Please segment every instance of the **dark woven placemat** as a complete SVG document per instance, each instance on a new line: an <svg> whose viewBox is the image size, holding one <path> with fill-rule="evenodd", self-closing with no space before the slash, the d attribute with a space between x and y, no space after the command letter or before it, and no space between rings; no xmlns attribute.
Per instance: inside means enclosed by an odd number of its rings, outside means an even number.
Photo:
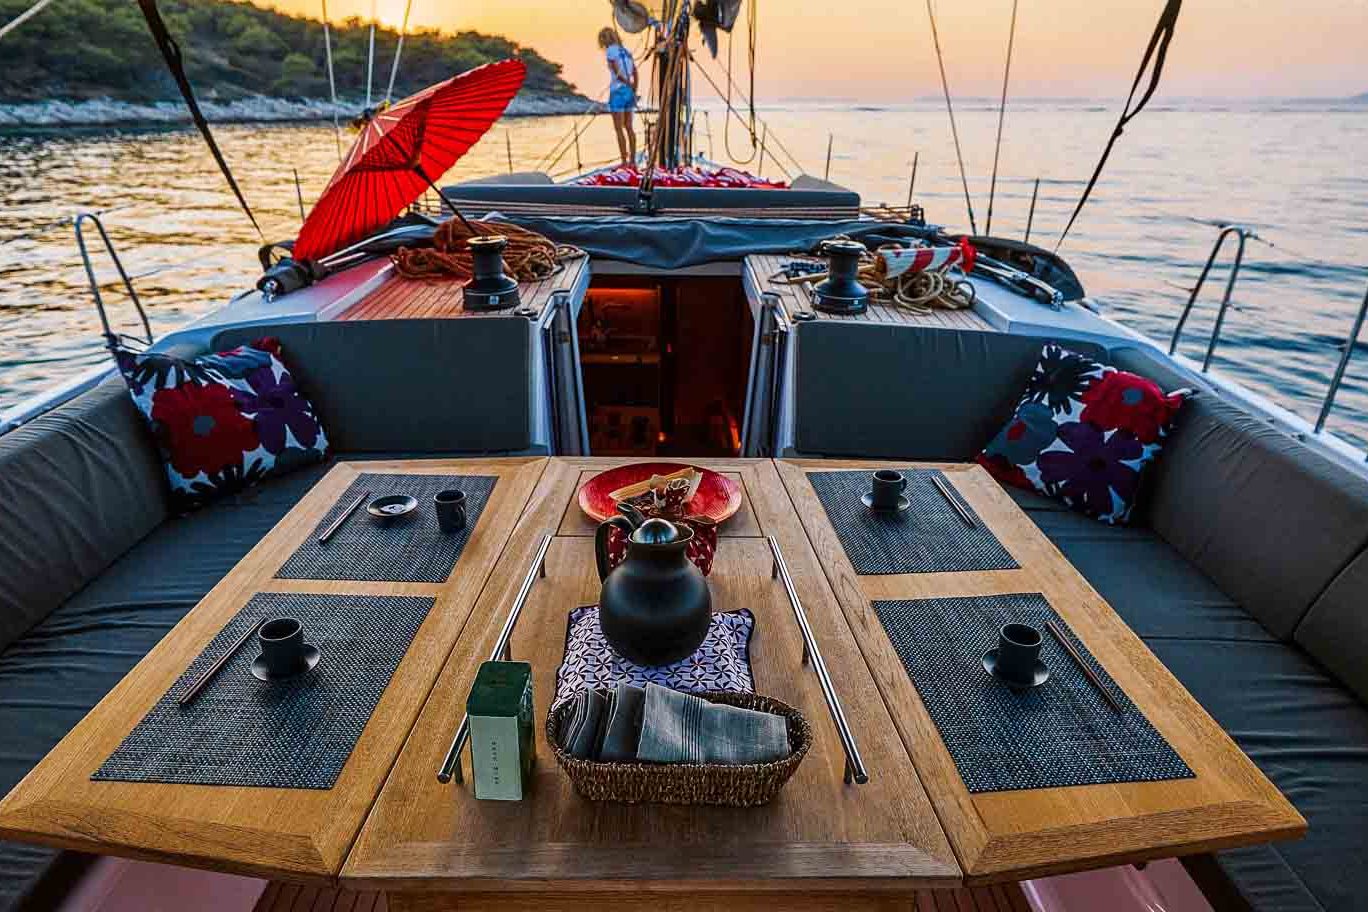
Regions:
<svg viewBox="0 0 1368 912"><path fill-rule="evenodd" d="M1122 691L1039 593L874 602L874 608L970 792L981 792L1188 778L1195 774ZM1028 691L1012 691L987 674L982 665L983 653L997 645L998 631L1007 622L1024 622L1040 628L1044 639L1041 656L1051 671L1045 684ZM1123 712L1114 711L1044 625L1053 618L1123 706Z"/></svg>
<svg viewBox="0 0 1368 912"><path fill-rule="evenodd" d="M393 674L432 605L432 598L301 594L258 593L241 609L93 775L92 779L267 787L327 789L333 786ZM260 651L254 640L245 644L190 703L182 708L177 701L187 687L249 628L264 618L290 616L302 621L306 641L319 647L323 656L316 667L286 682L266 683L253 677L249 667Z"/></svg>
<svg viewBox="0 0 1368 912"><path fill-rule="evenodd" d="M826 471L806 473L857 575L1016 569L1019 565L939 470L905 470L908 481L905 493L912 505L903 512L871 511L861 502L861 496L870 490L871 471ZM932 483L932 476L940 476L952 494L977 522L971 529Z"/></svg>
<svg viewBox="0 0 1368 912"><path fill-rule="evenodd" d="M494 476L363 473L344 491L307 538L276 574L276 578L363 581L385 581L439 583L445 581L455 566L498 479ZM465 528L450 535L439 530L432 498L445 489L459 489L467 494L467 522ZM366 513L366 502L390 494L408 494L417 499L419 508L407 516L383 524ZM326 544L319 545L317 539L361 492L371 493Z"/></svg>

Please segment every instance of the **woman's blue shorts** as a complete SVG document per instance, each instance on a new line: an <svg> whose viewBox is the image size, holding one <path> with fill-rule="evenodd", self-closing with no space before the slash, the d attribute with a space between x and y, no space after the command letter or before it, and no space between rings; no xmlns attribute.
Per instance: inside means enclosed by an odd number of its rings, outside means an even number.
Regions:
<svg viewBox="0 0 1368 912"><path fill-rule="evenodd" d="M634 110L636 100L634 91L630 86L622 85L612 89L608 99L608 111L613 112L629 112Z"/></svg>

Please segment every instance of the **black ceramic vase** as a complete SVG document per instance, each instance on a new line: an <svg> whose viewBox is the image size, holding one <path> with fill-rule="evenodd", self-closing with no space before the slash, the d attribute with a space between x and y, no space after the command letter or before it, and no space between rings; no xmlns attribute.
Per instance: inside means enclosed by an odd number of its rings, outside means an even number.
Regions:
<svg viewBox="0 0 1368 912"><path fill-rule="evenodd" d="M640 665L659 666L676 662L692 654L707 636L711 618L711 595L701 571L687 559L686 550L694 532L661 519L649 519L630 532L626 559L605 576L607 533L612 524L628 522L621 516L600 525L596 541L602 585L599 604L600 625L606 640L621 656Z"/></svg>

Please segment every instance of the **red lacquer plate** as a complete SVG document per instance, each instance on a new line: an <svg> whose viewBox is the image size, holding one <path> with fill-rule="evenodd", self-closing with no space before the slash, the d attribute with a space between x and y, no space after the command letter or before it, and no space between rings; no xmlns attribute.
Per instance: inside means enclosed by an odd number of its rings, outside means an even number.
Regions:
<svg viewBox="0 0 1368 912"><path fill-rule="evenodd" d="M649 479L653 475L668 475L690 467L702 473L698 488L687 505L687 514L706 516L720 524L734 515L741 508L742 498L740 486L730 478L708 469L681 463L650 462L629 464L604 471L588 480L581 488L578 495L578 503L583 512L596 522L601 522L612 516L618 515L615 504L608 494L623 487Z"/></svg>

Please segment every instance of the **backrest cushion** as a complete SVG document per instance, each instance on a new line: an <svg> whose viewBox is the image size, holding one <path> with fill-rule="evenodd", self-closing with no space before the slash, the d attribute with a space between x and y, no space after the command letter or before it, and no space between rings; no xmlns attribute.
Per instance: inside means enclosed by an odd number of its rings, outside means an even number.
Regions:
<svg viewBox="0 0 1368 912"><path fill-rule="evenodd" d="M1109 524L1127 524L1139 496L1143 473L1156 459L1189 390L1165 391L1146 377L1115 368L1054 343L1046 343L1014 413L977 459L999 482L1055 498L1076 511Z"/></svg>
<svg viewBox="0 0 1368 912"><path fill-rule="evenodd" d="M122 381L115 376L69 402L0 437L0 650L9 645L161 523L168 515L165 480L152 441Z"/></svg>
<svg viewBox="0 0 1368 912"><path fill-rule="evenodd" d="M797 325L794 446L799 452L819 455L957 461L971 461L1013 413L1047 338L977 331L940 329L824 319ZM1070 348L1092 357L1103 357L1106 351L1091 343L1069 341Z"/></svg>
<svg viewBox="0 0 1368 912"><path fill-rule="evenodd" d="M1312 606L1296 629L1294 639L1361 699L1368 703L1368 551L1358 555L1334 580Z"/></svg>
<svg viewBox="0 0 1368 912"><path fill-rule="evenodd" d="M324 322L238 327L218 333L212 340L212 349L228 348L267 334L279 339L300 388L308 392L328 433L331 446L338 452L477 453L527 450L531 445L532 378L538 373L531 361L532 322L523 317L501 315L442 319Z"/></svg>
<svg viewBox="0 0 1368 912"><path fill-rule="evenodd" d="M1182 409L1176 429L1152 471L1145 515L1151 527L1277 636L1287 639L1314 601L1368 541L1368 480L1323 456L1220 395L1199 378L1166 362L1156 351L1137 347L1114 350L1111 361L1118 367L1148 376L1166 388L1184 385L1202 388Z"/></svg>
<svg viewBox="0 0 1368 912"><path fill-rule="evenodd" d="M296 468L327 460L329 443L311 402L302 393L282 361L279 341L268 337L224 351L185 358L161 352L136 352L121 348L116 358L134 402L145 417L165 465L173 509L184 512Z"/></svg>

